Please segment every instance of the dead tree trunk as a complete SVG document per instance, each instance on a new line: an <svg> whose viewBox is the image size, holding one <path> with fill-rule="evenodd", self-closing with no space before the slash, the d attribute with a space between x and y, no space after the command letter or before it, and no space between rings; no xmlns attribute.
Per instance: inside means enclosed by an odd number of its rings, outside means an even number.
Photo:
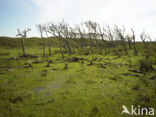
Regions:
<svg viewBox="0 0 156 117"><path fill-rule="evenodd" d="M62 58L64 58L63 47L62 48L63 37L61 35L62 31L63 21L58 24L58 25L52 22L51 21L48 25L48 31L51 35L52 34L53 37L57 38L59 42L60 52L62 56Z"/></svg>
<svg viewBox="0 0 156 117"><path fill-rule="evenodd" d="M45 57L45 40L43 36L44 28L44 26L40 24L36 25L36 26L39 32L42 39L42 43L43 51L43 57Z"/></svg>
<svg viewBox="0 0 156 117"><path fill-rule="evenodd" d="M114 31L117 37L118 38L119 38L121 42L121 46L123 47L125 54L125 55L129 55L128 54L126 46L126 40L124 36L125 28L123 28L123 30L119 28L116 26L115 27Z"/></svg>
<svg viewBox="0 0 156 117"><path fill-rule="evenodd" d="M135 56L139 55L138 54L136 47L135 36L134 31L135 30L131 29L132 33L132 37L133 41L134 49Z"/></svg>
<svg viewBox="0 0 156 117"><path fill-rule="evenodd" d="M22 40L22 44L23 56L27 55L26 54L25 49L24 38L22 36L21 42Z"/></svg>
<svg viewBox="0 0 156 117"><path fill-rule="evenodd" d="M126 42L123 36L119 37L121 38L123 47L124 49L125 55L129 55L128 54L126 46Z"/></svg>
<svg viewBox="0 0 156 117"><path fill-rule="evenodd" d="M145 50L146 49L148 57L151 53L150 51L150 47L151 37L144 32L142 32L140 36L140 38L141 38L144 45Z"/></svg>
<svg viewBox="0 0 156 117"><path fill-rule="evenodd" d="M126 37L128 44L130 51L132 48L132 41L130 40L132 40L130 36L128 34Z"/></svg>
<svg viewBox="0 0 156 117"><path fill-rule="evenodd" d="M51 48L50 39L48 37L48 43L49 41L48 45L49 49L49 56L51 56Z"/></svg>
<svg viewBox="0 0 156 117"><path fill-rule="evenodd" d="M104 27L101 27L99 24L98 26L99 34L101 41L102 39L102 44L101 44L104 49L105 53L106 56L108 54L107 50L106 41L105 39L104 41L105 31ZM101 47L101 49L102 49L102 48Z"/></svg>
<svg viewBox="0 0 156 117"><path fill-rule="evenodd" d="M26 33L32 29L29 29L25 30L21 33L19 29L17 29L18 33L17 36L21 36L22 38L21 37L21 42L23 54L24 57L26 54L25 47L24 40L26 37Z"/></svg>
<svg viewBox="0 0 156 117"><path fill-rule="evenodd" d="M60 52L62 56L63 59L64 57L64 55L62 47L62 39L60 37L59 39L60 51Z"/></svg>
<svg viewBox="0 0 156 117"><path fill-rule="evenodd" d="M45 57L45 42L43 37L42 36L43 44L43 57Z"/></svg>
<svg viewBox="0 0 156 117"><path fill-rule="evenodd" d="M89 49L85 46L87 46L85 43L87 39L86 40L85 33L86 35L85 30L83 26L85 25L81 24L81 25L77 25L76 29L75 27L76 33L75 31L76 37L76 43L78 44L78 48L77 48L79 53L84 52L86 53L84 54L89 54ZM89 44L90 44L90 43L89 42Z"/></svg>
<svg viewBox="0 0 156 117"><path fill-rule="evenodd" d="M48 29L47 28L49 27L45 26L44 27L44 31L48 39L48 46L49 52L49 56L51 56L51 50L50 37L48 35L48 30L47 32Z"/></svg>
<svg viewBox="0 0 156 117"><path fill-rule="evenodd" d="M69 54L69 57L72 53L72 52L70 44L70 36L69 32L70 34L69 25L66 23L64 23L62 27L62 34L61 32L63 39L64 37L65 46L66 46L68 50L67 50Z"/></svg>

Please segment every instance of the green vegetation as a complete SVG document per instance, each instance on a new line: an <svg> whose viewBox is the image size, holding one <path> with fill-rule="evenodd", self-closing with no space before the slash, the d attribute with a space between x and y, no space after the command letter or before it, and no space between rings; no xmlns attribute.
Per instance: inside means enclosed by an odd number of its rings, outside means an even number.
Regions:
<svg viewBox="0 0 156 117"><path fill-rule="evenodd" d="M27 54L39 56L37 58L25 57L20 57L23 53L21 47L21 40L18 38L14 38L0 37L0 117L117 117L121 116L122 105L126 105L129 109L130 105L145 107L151 107L156 109L156 71L155 73L156 65L156 44L154 41L150 46L150 54L147 54L146 48L143 45L147 43L136 42L137 55L135 55L134 48L130 49L128 47L127 41L123 48L118 41L114 41L114 45L107 49L107 55L105 52L106 48L102 48L102 53L97 49L95 45L91 48L89 39L83 40L83 44L85 45L85 49L76 46L79 41L73 39L69 41L72 46L72 51L69 56L69 49L64 46L62 50L64 55L63 58L60 49L60 39L56 38L50 38L51 48L51 57L48 53L48 47L49 40L45 38L45 50L46 54L43 58L43 47L42 49L43 39L37 38L31 38L25 39L25 46ZM109 41L105 41L108 48L109 46ZM102 44L102 39L98 41ZM125 52L124 50L126 46L127 50Z"/></svg>

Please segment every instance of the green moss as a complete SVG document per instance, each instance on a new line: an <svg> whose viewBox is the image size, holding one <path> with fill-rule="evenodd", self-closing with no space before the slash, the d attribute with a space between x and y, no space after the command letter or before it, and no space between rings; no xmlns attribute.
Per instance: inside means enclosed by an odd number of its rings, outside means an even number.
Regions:
<svg viewBox="0 0 156 117"><path fill-rule="evenodd" d="M0 116L11 117L103 117L114 117L121 116L122 105L139 105L148 106L156 108L156 94L156 88L155 84L156 82L155 75L156 75L154 71L150 71L145 73L135 73L128 70L131 69L139 69L138 60L144 58L141 54L138 56L133 56L133 55L117 57L116 55L108 55L108 56L92 54L93 55L81 55L77 54L69 56L65 53L65 58L61 58L59 48L55 47L52 48L52 56L43 58L42 55L42 48L37 44L41 42L32 39L29 43L34 42L34 45L27 46L26 51L31 54L39 55L39 62L35 63L36 59L29 59L9 60L7 59L13 56L17 57L17 55L22 53L21 49L17 47L0 48L0 53L3 53L0 57L0 76ZM91 60L95 58L103 60L99 63L98 61L93 61L91 66L89 61L82 60L75 62L69 62L68 59L73 57L80 57L85 58ZM27 61L31 61L32 67L28 68L14 69L18 67L26 65ZM45 67L50 59L52 60L49 67ZM63 70L66 62L68 65L68 69ZM156 60L152 56L153 61ZM102 63L105 67L101 67ZM47 48L46 52L49 50ZM10 54L4 54L4 53L8 53ZM155 67L155 64L152 65Z"/></svg>

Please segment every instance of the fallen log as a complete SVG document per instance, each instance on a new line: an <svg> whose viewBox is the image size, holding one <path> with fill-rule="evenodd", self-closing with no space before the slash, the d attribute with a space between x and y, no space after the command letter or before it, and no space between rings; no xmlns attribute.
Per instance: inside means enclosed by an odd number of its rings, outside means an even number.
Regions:
<svg viewBox="0 0 156 117"><path fill-rule="evenodd" d="M137 73L143 73L141 70L129 69L129 71Z"/></svg>
<svg viewBox="0 0 156 117"><path fill-rule="evenodd" d="M98 61L98 62L103 61L101 59L99 60L96 58L94 58L91 60L84 58L76 57L74 57L67 60L70 62L78 62L80 60L85 60L89 62Z"/></svg>
<svg viewBox="0 0 156 117"><path fill-rule="evenodd" d="M50 99L52 100L48 100L44 102L35 103L34 105L44 105L48 103L51 103L55 101L55 99Z"/></svg>
<svg viewBox="0 0 156 117"><path fill-rule="evenodd" d="M7 70L9 71L13 71L19 69L32 67L33 66L29 64L29 65L17 67L13 69Z"/></svg>
<svg viewBox="0 0 156 117"><path fill-rule="evenodd" d="M78 62L80 60L85 60L90 61L87 59L78 57L74 57L67 60L70 62Z"/></svg>
<svg viewBox="0 0 156 117"><path fill-rule="evenodd" d="M29 54L24 55L18 57L20 58L38 58L38 56Z"/></svg>
<svg viewBox="0 0 156 117"><path fill-rule="evenodd" d="M140 77L140 75L134 74L124 73L121 75L130 76Z"/></svg>

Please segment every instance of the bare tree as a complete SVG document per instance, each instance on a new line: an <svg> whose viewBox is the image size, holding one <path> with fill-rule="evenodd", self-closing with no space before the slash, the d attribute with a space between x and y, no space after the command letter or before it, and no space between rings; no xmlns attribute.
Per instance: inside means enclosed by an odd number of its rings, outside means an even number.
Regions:
<svg viewBox="0 0 156 117"><path fill-rule="evenodd" d="M62 35L64 39L66 45L68 49L69 55L69 57L72 53L71 47L70 44L70 39L69 41L70 37L69 32L70 34L69 30L70 32L69 27L70 26L66 23L64 23L62 27Z"/></svg>
<svg viewBox="0 0 156 117"><path fill-rule="evenodd" d="M48 31L49 33L48 29L49 30L47 25L45 24L43 28L44 31L48 39L48 43L49 51L49 56L51 56L51 48L50 37L48 35Z"/></svg>
<svg viewBox="0 0 156 117"><path fill-rule="evenodd" d="M98 24L98 28L99 32L98 30L100 38L102 41L102 46L103 46L105 51L105 55L107 55L108 54L107 49L106 40L105 39L106 35L105 31L106 33L106 29L103 27L99 25Z"/></svg>
<svg viewBox="0 0 156 117"><path fill-rule="evenodd" d="M27 28L29 29L22 31L24 32L20 32L19 28L18 30L17 28L18 33L17 36L21 36L22 37L21 40L22 44L23 56L27 55L26 54L25 48L24 39L26 39L27 33L28 32L32 29Z"/></svg>
<svg viewBox="0 0 156 117"><path fill-rule="evenodd" d="M90 41L90 49L92 52L92 47L95 47L97 51L97 53L101 53L102 54L101 48L102 50L101 46L101 42L100 44L98 38L99 37L98 30L98 23L96 22L90 21L86 21L85 23L87 30L88 28L88 33Z"/></svg>
<svg viewBox="0 0 156 117"><path fill-rule="evenodd" d="M53 34L52 35L53 37L54 35L54 37L59 39L59 44L60 50L62 57L63 58L64 58L63 45L64 40L63 37L62 33L64 24L64 20L62 20L62 21L57 24L56 24L52 22L51 21L48 25L49 33Z"/></svg>
<svg viewBox="0 0 156 117"><path fill-rule="evenodd" d="M128 43L129 49L132 49L132 39L127 33L126 37L125 37Z"/></svg>
<svg viewBox="0 0 156 117"><path fill-rule="evenodd" d="M45 40L43 36L44 28L44 26L40 24L36 25L36 27L38 30L43 41L43 57L45 57Z"/></svg>
<svg viewBox="0 0 156 117"><path fill-rule="evenodd" d="M143 31L140 35L140 37L143 43L146 50L147 50L147 54L150 55L150 45L151 39L150 35L147 34Z"/></svg>
<svg viewBox="0 0 156 117"><path fill-rule="evenodd" d="M72 39L72 43L70 43L72 50L73 50L72 53L75 53L77 48L78 48L78 43L77 42L78 38L78 34L76 32L76 28L70 27L69 30L69 38Z"/></svg>
<svg viewBox="0 0 156 117"><path fill-rule="evenodd" d="M91 24L91 21L87 21L85 22L84 23L87 29L86 33L87 32L85 35L88 36L86 37L90 39L89 40L90 48L89 48L92 54L93 50L92 47L94 47L94 45L93 34L92 36L93 32L92 28L90 24Z"/></svg>
<svg viewBox="0 0 156 117"><path fill-rule="evenodd" d="M102 43L101 45L99 38L100 40L100 36L98 32L98 25L100 25L96 22L90 21L89 23L92 30L92 33L93 39L95 42L95 46L97 50L97 53L102 54Z"/></svg>
<svg viewBox="0 0 156 117"><path fill-rule="evenodd" d="M135 36L134 30L132 29L131 28L132 34L132 41L133 39L134 51L136 57L138 54L136 47Z"/></svg>
<svg viewBox="0 0 156 117"><path fill-rule="evenodd" d="M50 39L49 34L53 35L51 36L58 39L60 51L62 58L64 58L64 54L67 53L70 55L76 53L78 50L78 53L82 54L86 54L94 53L103 54L103 50L105 53L105 55L110 54L111 51L115 51L117 44L121 44L120 46L125 54L126 55L128 55L128 51L129 49L133 49L135 55L139 55L136 47L136 43L134 31L135 30L131 29L133 35L125 34L125 28L123 27L121 28L115 25L114 28L109 27L111 26L106 25L106 27L100 25L96 22L92 21L87 21L80 24L75 27L71 27L66 22L65 24L64 19L56 24L51 22L47 24L43 25L40 24L36 26L40 33L40 35L43 40L43 56L45 56L45 39L43 35L46 35L48 39L49 55L50 57L51 55L51 50ZM148 53L150 53L150 48L149 44L151 37L143 32L140 36L146 48Z"/></svg>
<svg viewBox="0 0 156 117"><path fill-rule="evenodd" d="M115 46L113 33L109 25L107 25L107 29L105 29L106 35L107 39L108 38L106 42L108 43L105 45L108 45L108 52L110 55L111 49L111 48L115 48L113 47Z"/></svg>
<svg viewBox="0 0 156 117"><path fill-rule="evenodd" d="M85 44L86 38L86 32L84 28L84 24L82 22L81 24L76 26L75 29L76 36L77 40L76 38L77 41L79 52L85 52L85 54L89 53L89 51L87 47L86 46L88 45Z"/></svg>
<svg viewBox="0 0 156 117"><path fill-rule="evenodd" d="M123 29L119 28L115 25L114 32L114 33L116 36L117 39L118 37L121 41L121 44L123 47L125 54L125 55L129 55L128 54L126 46L126 40L124 36L125 30L124 26Z"/></svg>

